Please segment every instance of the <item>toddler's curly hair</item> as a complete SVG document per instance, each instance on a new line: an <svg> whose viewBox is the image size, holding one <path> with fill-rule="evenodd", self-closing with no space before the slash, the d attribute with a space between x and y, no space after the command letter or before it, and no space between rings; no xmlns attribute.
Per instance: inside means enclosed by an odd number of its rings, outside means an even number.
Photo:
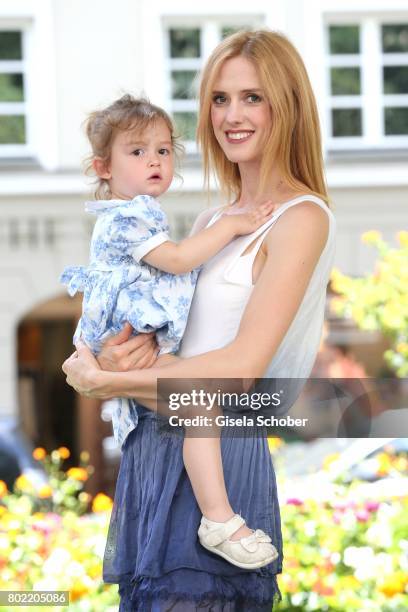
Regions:
<svg viewBox="0 0 408 612"><path fill-rule="evenodd" d="M88 117L85 123L86 134L92 149L92 154L87 157L84 163L86 175L94 176L93 161L97 156L108 163L110 159L113 141L118 131L135 130L141 134L150 125L161 119L165 122L170 132L173 149L177 157L185 150L178 141L171 118L162 108L154 105L145 97L137 98L129 94L125 94L104 109L92 112ZM94 195L96 199L110 199L112 195L107 180L97 177Z"/></svg>

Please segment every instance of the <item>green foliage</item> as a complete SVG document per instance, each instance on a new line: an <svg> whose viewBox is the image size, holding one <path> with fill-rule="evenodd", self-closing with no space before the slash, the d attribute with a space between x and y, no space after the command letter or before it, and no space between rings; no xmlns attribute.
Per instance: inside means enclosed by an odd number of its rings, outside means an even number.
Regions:
<svg viewBox="0 0 408 612"><path fill-rule="evenodd" d="M361 278L352 278L342 274L339 270L334 269L332 273L332 289L340 295L332 300L332 308L339 315L353 319L360 329L382 332L390 341L391 347L383 354L387 365L400 377L408 376L408 232L402 231L398 233L399 248L392 248L383 240L380 233L373 230L362 235L363 242L374 246L377 250L379 256L373 273Z"/></svg>

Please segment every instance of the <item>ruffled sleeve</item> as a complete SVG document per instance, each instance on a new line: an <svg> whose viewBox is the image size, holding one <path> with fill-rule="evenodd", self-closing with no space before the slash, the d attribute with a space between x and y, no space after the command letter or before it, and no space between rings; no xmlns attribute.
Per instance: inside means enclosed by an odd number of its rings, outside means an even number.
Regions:
<svg viewBox="0 0 408 612"><path fill-rule="evenodd" d="M60 282L67 286L67 290L70 296L74 296L78 292L84 292L85 290L88 279L88 270L83 266L70 266L66 267L60 277Z"/></svg>
<svg viewBox="0 0 408 612"><path fill-rule="evenodd" d="M167 217L157 201L153 198L145 195L141 195L115 209L111 221L111 242L115 249L124 254L130 255L137 263L149 252L161 244L170 240L168 232L169 232Z"/></svg>

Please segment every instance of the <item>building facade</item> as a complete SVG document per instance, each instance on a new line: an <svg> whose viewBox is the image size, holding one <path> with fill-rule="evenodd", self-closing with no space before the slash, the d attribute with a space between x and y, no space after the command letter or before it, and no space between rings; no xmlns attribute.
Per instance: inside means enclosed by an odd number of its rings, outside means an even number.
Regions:
<svg viewBox="0 0 408 612"><path fill-rule="evenodd" d="M212 49L227 34L243 27L266 27L284 32L300 51L308 69L317 98L322 125L327 178L339 230L336 266L348 273L359 275L371 269L373 253L358 240L363 230L378 229L389 239L407 224L408 190L408 8L405 0L254 0L250 3L235 3L225 0L172 1L118 0L113 4L107 0L1 0L0 9L0 275L3 283L0 299L0 416L22 417L33 439L42 441L41 418L32 418L32 402L47 405L46 397L66 397L61 405L48 405L49 422L55 412L69 410L70 403L60 385L59 364L69 348L73 326L80 309L80 301L67 299L57 280L64 265L86 263L92 222L82 210L92 188L82 175L80 164L88 150L81 126L87 114L124 93L143 94L172 113L186 146L182 184L178 180L162 199L176 239L186 234L196 214L209 204L203 185L200 157L194 142L196 76ZM67 419L57 417L61 433L54 442L63 440ZM215 185L209 197L213 206L220 202Z"/></svg>

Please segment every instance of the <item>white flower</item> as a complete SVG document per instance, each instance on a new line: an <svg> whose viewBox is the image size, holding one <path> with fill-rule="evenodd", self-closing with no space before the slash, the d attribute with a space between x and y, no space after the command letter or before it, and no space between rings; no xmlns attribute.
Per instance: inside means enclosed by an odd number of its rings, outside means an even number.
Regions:
<svg viewBox="0 0 408 612"><path fill-rule="evenodd" d="M341 554L338 552L333 552L330 556L330 561L335 565L339 563L341 559Z"/></svg>
<svg viewBox="0 0 408 612"><path fill-rule="evenodd" d="M11 552L9 556L9 560L12 562L16 562L20 560L23 556L23 549L19 547L15 547Z"/></svg>
<svg viewBox="0 0 408 612"><path fill-rule="evenodd" d="M360 547L351 546L345 549L343 554L343 558L344 564L350 567L357 568L362 565L371 563L374 557L374 553L371 547L366 546Z"/></svg>
<svg viewBox="0 0 408 612"><path fill-rule="evenodd" d="M367 529L366 536L367 543L368 543L374 546L378 546L382 548L389 548L392 544L392 535L391 530L389 524L382 522L376 522Z"/></svg>
<svg viewBox="0 0 408 612"><path fill-rule="evenodd" d="M305 599L305 594L301 592L299 593L294 593L291 597L291 601L294 606L301 606Z"/></svg>
<svg viewBox="0 0 408 612"><path fill-rule="evenodd" d="M53 575L64 573L65 571L65 566L71 559L71 555L66 549L62 548L55 548L51 553L44 563L43 568L44 573L55 574Z"/></svg>
<svg viewBox="0 0 408 612"><path fill-rule="evenodd" d="M362 582L380 577L386 575L392 574L394 569L392 556L386 553L378 553L376 556L370 548L371 554L362 553L358 564L351 566L355 568L355 577ZM353 563L357 561L358 553L356 557L353 558ZM364 548L369 548L367 547L361 547L360 550Z"/></svg>
<svg viewBox="0 0 408 612"><path fill-rule="evenodd" d="M313 537L316 533L316 522L312 520L309 520L304 523L304 530L306 535L310 537Z"/></svg>
<svg viewBox="0 0 408 612"><path fill-rule="evenodd" d="M393 574L394 570L393 563L393 558L389 553L381 552L376 555L375 560L375 564L378 576Z"/></svg>
<svg viewBox="0 0 408 612"><path fill-rule="evenodd" d="M400 548L403 550L408 551L408 540L405 539L401 539L399 543Z"/></svg>
<svg viewBox="0 0 408 612"><path fill-rule="evenodd" d="M48 575L41 580L33 584L33 590L38 591L52 591L59 590L60 586L60 585L57 580L52 576Z"/></svg>
<svg viewBox="0 0 408 612"><path fill-rule="evenodd" d="M320 609L319 598L317 594L313 592L310 592L308 598L308 609L311 610L318 610Z"/></svg>
<svg viewBox="0 0 408 612"><path fill-rule="evenodd" d="M356 515L355 517L354 511L349 510L344 513L342 521L342 528L345 530L352 530L354 529L357 522Z"/></svg>
<svg viewBox="0 0 408 612"><path fill-rule="evenodd" d="M106 540L103 536L99 537L98 538L94 544L93 552L101 559L103 559L106 545Z"/></svg>
<svg viewBox="0 0 408 612"><path fill-rule="evenodd" d="M76 577L83 576L84 572L84 569L80 562L75 561L71 561L67 566L64 573L70 577Z"/></svg>

